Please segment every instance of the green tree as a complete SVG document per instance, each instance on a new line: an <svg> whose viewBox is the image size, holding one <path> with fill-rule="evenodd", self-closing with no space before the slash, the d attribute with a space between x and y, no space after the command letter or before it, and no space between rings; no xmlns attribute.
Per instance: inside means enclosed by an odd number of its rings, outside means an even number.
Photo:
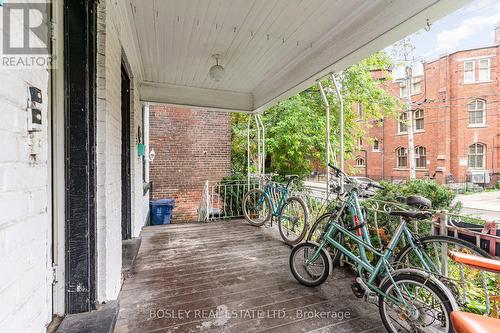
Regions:
<svg viewBox="0 0 500 333"><path fill-rule="evenodd" d="M268 163L272 171L281 174L298 174L304 177L312 172L315 164L325 165L326 128L325 109L318 87L314 86L270 108L263 114L262 119L266 129L266 152ZM398 99L387 93L383 86L385 80L390 79L388 69L393 65L390 59L384 52L378 52L372 56L350 67L337 75L344 101L345 138L346 158L350 157L355 148L358 138L364 135L363 128L367 126L373 126L373 120L381 120L385 117L393 116L396 110L401 107ZM247 127L248 116L243 114L232 114L232 123L233 155L232 159L234 172L246 173ZM334 93L329 93L328 97L330 104L331 143L336 155L339 150L339 134L340 130L338 102ZM333 91L333 84L329 79L321 82L328 91ZM360 121L354 106L360 104L363 111L363 117ZM254 139L250 150L255 152L257 143Z"/></svg>

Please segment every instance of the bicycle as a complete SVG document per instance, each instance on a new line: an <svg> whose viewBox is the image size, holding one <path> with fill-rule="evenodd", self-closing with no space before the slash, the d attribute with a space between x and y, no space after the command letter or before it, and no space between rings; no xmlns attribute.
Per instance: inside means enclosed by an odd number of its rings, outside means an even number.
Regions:
<svg viewBox="0 0 500 333"><path fill-rule="evenodd" d="M253 189L246 193L243 199L243 213L247 221L254 226L262 226L268 221L272 221L273 218L278 218L278 225L280 234L287 245L294 245L302 241L307 232L308 226L308 211L306 203L300 198L295 196L289 196L289 188L293 181L299 178L297 175L289 175L284 177L289 181L284 186L271 182L272 174L270 175L262 175L261 180L263 184L263 189L258 188Z"/></svg>
<svg viewBox="0 0 500 333"><path fill-rule="evenodd" d="M461 306L466 302L465 293L465 288L457 284L452 277L452 275L463 275L461 268L454 266L453 261L448 258L447 253L448 250L462 253L472 254L486 258L492 258L489 253L474 245L466 241L448 236L436 235L421 237L413 232L405 225L404 235L412 242L401 248L392 261L392 266L398 266L413 267L426 270L440 279L452 292ZM339 214L339 209L323 214L315 221L308 234L307 241L316 241L321 238L330 223L339 223L343 225L348 219L349 212L354 226L361 223L355 221L359 216L364 219L364 214L356 215L356 211L352 205L350 213L347 209L342 209ZM425 198L410 196L406 200L406 204L411 207L431 209L431 202ZM363 226L358 229L358 237L369 233L367 229L368 221L362 221ZM338 192L340 201L345 200L345 196L349 195L349 191L346 191L343 196ZM378 188L383 188L377 183L368 183L368 186L372 186ZM337 250L331 247L332 256L335 257ZM343 236L341 233L339 243L344 244ZM334 186L332 190L339 191L340 186ZM359 200L357 196L351 200L357 201L359 206ZM343 174L345 179L349 179L347 175ZM337 177L342 173L339 169ZM421 252L422 257L418 256ZM414 251L418 248L418 252ZM368 236L367 240L370 241Z"/></svg>
<svg viewBox="0 0 500 333"><path fill-rule="evenodd" d="M453 311L451 314L451 321L456 333L493 333L499 331L500 323L500 319L487 317L476 314L459 311ZM458 263L468 266L472 268L495 273L500 274L500 261L494 259L484 258L472 255L465 254L458 252L454 252L450 251L448 254L451 259Z"/></svg>
<svg viewBox="0 0 500 333"><path fill-rule="evenodd" d="M311 287L317 286L323 283L339 262L341 254L349 258L358 273L357 282L364 292L363 296L366 301L378 301L380 315L387 330L391 332L398 332L403 329L409 332L453 332L450 320L451 312L459 308L451 291L438 279L433 275L424 259L424 255L416 245L406 226L410 219L423 220L432 216L429 212L416 210L391 212L391 215L401 217L401 221L385 249L376 249L371 243L368 231L358 199L358 187L351 182L351 187L342 198L343 202L334 220L330 221L326 229L316 242L308 241L295 246L290 255L289 263L293 275L301 284ZM403 237L419 256L426 271L413 268L394 268L391 261L397 246ZM340 220L340 216L345 209L351 209L355 225L347 229ZM414 196L409 202L413 208L421 209L429 206L430 201L424 198ZM359 251L359 257L341 243L346 236L356 243ZM367 251L380 258L373 264L367 259ZM336 249L333 260L328 253L327 245ZM340 170L331 166L337 173L337 177L342 174ZM369 185L376 187L375 183Z"/></svg>

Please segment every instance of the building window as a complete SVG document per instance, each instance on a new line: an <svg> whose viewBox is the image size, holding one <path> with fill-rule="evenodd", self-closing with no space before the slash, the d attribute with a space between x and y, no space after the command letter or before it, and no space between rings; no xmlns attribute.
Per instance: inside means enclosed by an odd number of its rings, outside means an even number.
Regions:
<svg viewBox="0 0 500 333"><path fill-rule="evenodd" d="M359 137L358 140L357 144L359 149L360 148L363 146L363 142L362 137Z"/></svg>
<svg viewBox="0 0 500 333"><path fill-rule="evenodd" d="M472 83L475 81L474 62L475 61L464 61L464 83Z"/></svg>
<svg viewBox="0 0 500 333"><path fill-rule="evenodd" d="M406 112L403 112L399 115L398 120L398 134L405 133L407 132L407 120L408 120Z"/></svg>
<svg viewBox="0 0 500 333"><path fill-rule="evenodd" d="M400 85L400 97L402 98L406 98L407 96L407 89L406 84L405 82L401 82Z"/></svg>
<svg viewBox="0 0 500 333"><path fill-rule="evenodd" d="M480 125L486 125L486 104L484 100L478 99L468 104L469 121L469 125L475 126Z"/></svg>
<svg viewBox="0 0 500 333"><path fill-rule="evenodd" d="M380 151L380 144L378 139L374 139L372 146L372 151L376 151L376 152Z"/></svg>
<svg viewBox="0 0 500 333"><path fill-rule="evenodd" d="M490 81L490 59L488 58L484 58L486 59L480 59L479 62L479 66L478 81L482 82L486 81Z"/></svg>
<svg viewBox="0 0 500 333"><path fill-rule="evenodd" d="M421 92L421 84L422 78L423 77L420 76L412 78L412 93L415 94L420 94Z"/></svg>
<svg viewBox="0 0 500 333"><path fill-rule="evenodd" d="M359 157L357 157L356 160L356 167L365 167L365 160L363 158Z"/></svg>
<svg viewBox="0 0 500 333"><path fill-rule="evenodd" d="M424 111L419 109L420 110L416 110L414 114L415 120L415 130L424 130Z"/></svg>
<svg viewBox="0 0 500 333"><path fill-rule="evenodd" d="M400 168L406 168L407 166L407 152L406 148L402 147L401 147L396 150L397 163L397 167Z"/></svg>
<svg viewBox="0 0 500 333"><path fill-rule="evenodd" d="M426 148L422 146L419 146L415 148L415 156L416 168L426 168Z"/></svg>
<svg viewBox="0 0 500 333"><path fill-rule="evenodd" d="M486 146L480 143L476 143L469 146L468 155L468 167L472 169L484 169L485 165L486 150Z"/></svg>

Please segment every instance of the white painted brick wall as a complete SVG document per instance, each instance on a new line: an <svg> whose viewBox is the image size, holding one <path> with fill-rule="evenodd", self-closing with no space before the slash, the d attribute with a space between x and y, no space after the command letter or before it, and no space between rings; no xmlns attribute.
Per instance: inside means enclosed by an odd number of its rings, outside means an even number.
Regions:
<svg viewBox="0 0 500 333"><path fill-rule="evenodd" d="M98 165L97 176L98 187L97 200L97 213L98 217L97 226L98 269L97 273L98 279L98 300L102 302L116 298L120 287L121 273L121 107L121 98L120 94L121 80L121 49L118 39L112 37L117 35L115 27L110 21L110 17L105 13L107 3L103 2L99 5L98 16L98 77L97 128L97 161Z"/></svg>
<svg viewBox="0 0 500 333"><path fill-rule="evenodd" d="M47 105L48 95L48 72L44 70L8 70L0 68L0 141L2 145L0 152L0 302L0 332L45 332L45 325L50 321L51 315L50 230L51 220L48 214L48 165L47 161L48 149ZM35 134L41 145L36 161L30 159L28 149L29 139L27 129L27 110L28 86L31 85L42 89L44 101L43 108L43 131Z"/></svg>
<svg viewBox="0 0 500 333"><path fill-rule="evenodd" d="M122 40L131 37L121 34L123 21L118 15L116 4L110 1L102 1L99 6L98 13L98 63L97 140L97 157L98 169L97 173L98 191L97 195L98 283L98 301L102 302L115 299L119 292L121 280L121 135L121 74ZM144 203L148 201L148 196L143 196L142 165L141 159L137 155L137 139L138 127L142 120L142 111L138 93L137 81L132 72L132 98L131 105L133 112L131 123L131 148L132 216L132 236L137 237L147 217L149 206Z"/></svg>

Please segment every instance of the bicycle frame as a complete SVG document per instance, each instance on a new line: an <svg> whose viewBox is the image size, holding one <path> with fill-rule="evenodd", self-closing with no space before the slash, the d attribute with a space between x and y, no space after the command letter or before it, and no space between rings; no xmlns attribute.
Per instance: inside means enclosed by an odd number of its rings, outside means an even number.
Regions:
<svg viewBox="0 0 500 333"><path fill-rule="evenodd" d="M371 274L369 278L366 282L368 287L379 294L383 294L394 302L406 304L398 287L396 288L401 300L396 300L391 296L383 293L375 284L376 279L385 273L394 284L390 274L393 270L389 263L400 240L403 236L407 239L408 243L415 251L418 257L422 262L426 270L430 269L427 263L424 259L424 255L413 241L413 237L410 231L407 227L407 222L402 220L386 248L383 252L380 251L373 246L371 242L369 232L359 202L357 190L352 189L334 219L330 221L327 230L320 240L318 248L309 261L313 262L318 259L323 248L329 243L354 262L361 278L364 270ZM356 242L360 253L359 257L334 239L339 232ZM336 222L347 208L351 209L351 213L355 226L356 234ZM370 263L366 254L367 250L380 257L375 266Z"/></svg>
<svg viewBox="0 0 500 333"><path fill-rule="evenodd" d="M288 196L288 191L289 191L287 187L281 187L274 185L272 185L268 183L264 187L264 191L263 189L264 195L268 198L271 205L272 215L275 217L279 216L280 211L283 204L287 198ZM280 197L279 201L277 205L276 206L272 196L272 189L275 188L280 192ZM265 200L263 198L259 200L259 204L262 204L261 200Z"/></svg>

